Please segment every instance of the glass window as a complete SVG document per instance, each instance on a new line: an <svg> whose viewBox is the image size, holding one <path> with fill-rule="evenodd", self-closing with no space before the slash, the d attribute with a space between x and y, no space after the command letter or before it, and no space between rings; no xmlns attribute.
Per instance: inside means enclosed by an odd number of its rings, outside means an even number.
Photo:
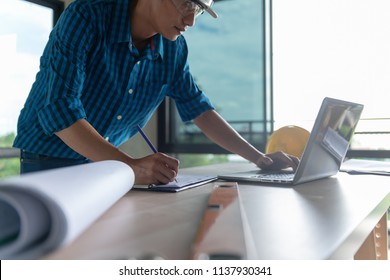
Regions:
<svg viewBox="0 0 390 280"><path fill-rule="evenodd" d="M1 20L0 31L0 139L0 158L8 158L18 156L18 151L11 148L16 132L17 121L19 113L22 108L39 68L39 60L53 25L63 8L63 3L59 1L38 1L12 0L12 1L0 1L0 16ZM13 162L4 159L0 161L0 177L3 174L8 175L14 173L8 169L14 170L17 165Z"/></svg>
<svg viewBox="0 0 390 280"><path fill-rule="evenodd" d="M347 1L331 0L327 1L315 0L273 0L273 89L275 128L289 124L295 124L300 125L310 130L322 100L326 96L358 102L365 105L361 120L358 125L351 146L350 156L390 158L390 112L388 108L388 95L390 91L390 42L387 37L390 32L390 18L388 14L390 7L390 0L363 0Z"/></svg>
<svg viewBox="0 0 390 280"><path fill-rule="evenodd" d="M212 101L218 113L222 115L244 138L260 149L264 148L267 136L272 127L271 100L270 95L269 70L270 72L268 28L266 13L268 1L250 0L231 0L229 1L218 1L213 5L220 18L214 19L206 13L196 19L196 25L184 34L189 48L189 63L192 74L198 85ZM166 152L177 153L227 153L210 142L192 122L182 123L173 102L168 101L159 108L159 149Z"/></svg>

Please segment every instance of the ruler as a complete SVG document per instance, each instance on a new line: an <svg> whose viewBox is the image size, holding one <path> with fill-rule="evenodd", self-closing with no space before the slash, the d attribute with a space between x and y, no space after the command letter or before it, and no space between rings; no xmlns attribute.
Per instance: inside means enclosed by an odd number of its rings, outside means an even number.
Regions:
<svg viewBox="0 0 390 280"><path fill-rule="evenodd" d="M253 243L245 213L242 207L239 193L238 184L234 182L223 182L216 186L210 195L208 201L203 217L198 229L193 245L192 250L191 259L203 260L207 259L214 260L220 259L224 260L235 259L250 259L255 258L255 249L247 247L253 245Z"/></svg>

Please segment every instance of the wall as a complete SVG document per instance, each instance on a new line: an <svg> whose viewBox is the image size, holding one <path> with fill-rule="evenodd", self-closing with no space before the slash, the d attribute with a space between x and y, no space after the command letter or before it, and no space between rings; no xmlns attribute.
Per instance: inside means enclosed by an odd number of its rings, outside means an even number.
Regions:
<svg viewBox="0 0 390 280"><path fill-rule="evenodd" d="M65 3L65 6L70 5L68 4L74 0L60 0Z"/></svg>

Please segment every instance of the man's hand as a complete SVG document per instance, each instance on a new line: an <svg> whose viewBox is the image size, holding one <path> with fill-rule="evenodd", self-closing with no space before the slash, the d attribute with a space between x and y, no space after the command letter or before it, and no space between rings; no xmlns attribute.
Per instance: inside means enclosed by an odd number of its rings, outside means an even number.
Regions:
<svg viewBox="0 0 390 280"><path fill-rule="evenodd" d="M280 151L273 153L264 155L259 158L256 164L260 168L264 170L279 170L284 169L290 167L295 171L298 165L300 160L296 157L285 153L281 151Z"/></svg>
<svg viewBox="0 0 390 280"><path fill-rule="evenodd" d="M166 184L170 182L174 181L178 173L179 165L179 161L174 158L162 153L156 153L143 158L137 159L132 159L130 163L128 163L132 168L135 174L135 184Z"/></svg>

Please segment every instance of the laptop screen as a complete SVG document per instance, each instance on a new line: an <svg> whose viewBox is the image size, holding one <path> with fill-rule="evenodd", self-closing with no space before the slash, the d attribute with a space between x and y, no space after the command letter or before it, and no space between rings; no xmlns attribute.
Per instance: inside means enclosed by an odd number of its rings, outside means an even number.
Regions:
<svg viewBox="0 0 390 280"><path fill-rule="evenodd" d="M309 152L304 152L300 165L306 165L298 167L297 178L302 182L317 179L317 176L321 177L335 175L339 169L341 164L344 159L363 109L363 105L346 101L329 98L325 98L318 114L306 148Z"/></svg>

